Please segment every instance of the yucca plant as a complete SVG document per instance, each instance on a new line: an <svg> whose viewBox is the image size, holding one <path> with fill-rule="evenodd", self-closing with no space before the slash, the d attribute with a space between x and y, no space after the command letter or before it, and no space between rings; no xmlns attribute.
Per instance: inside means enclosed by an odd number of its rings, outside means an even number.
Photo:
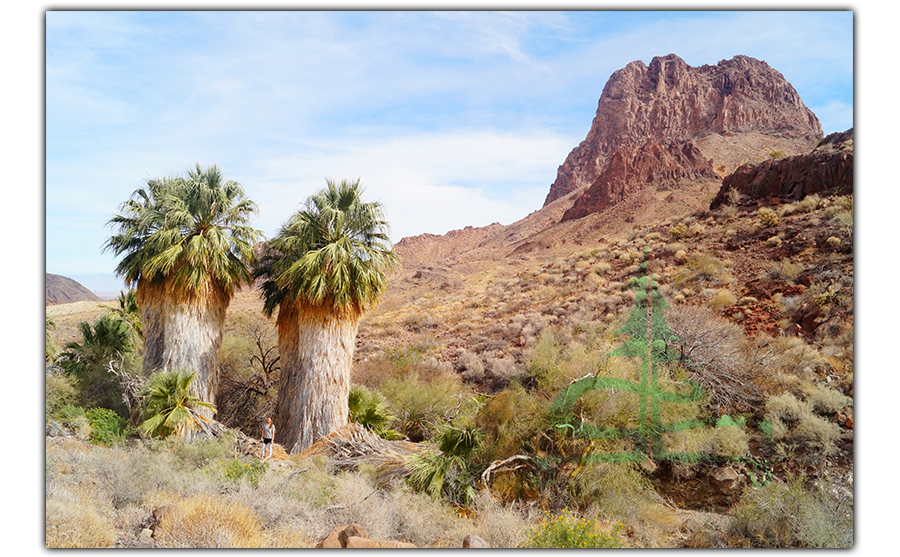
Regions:
<svg viewBox="0 0 900 557"><path fill-rule="evenodd" d="M151 376L144 394L144 419L139 428L142 433L150 436L163 438L173 434L184 436L201 431L211 420L201 413L199 409L215 410L215 406L190 394L190 386L195 377L194 373L176 369L168 372L158 372Z"/></svg>
<svg viewBox="0 0 900 557"><path fill-rule="evenodd" d="M278 308L279 353L282 365L275 413L277 431L290 454L296 454L312 445L314 441L348 424L348 400L351 368L359 319L368 305L376 301L386 289L385 272L395 261L381 204L362 202L363 189L358 182L327 180L325 189L307 199L304 209L293 215L270 242L254 275L263 279L264 312L269 316Z"/></svg>
<svg viewBox="0 0 900 557"><path fill-rule="evenodd" d="M203 400L213 403L218 379L217 353L221 343L225 314L236 287L252 281L250 266L254 259L253 246L263 235L246 224L257 211L257 205L246 197L240 183L227 179L216 165L203 169L198 163L187 175L148 180L145 188L137 189L108 223L117 230L102 248L123 256L115 271L130 286L136 287L135 303L140 308L145 348L143 367L146 376L156 371L180 368L195 370L198 378L192 385L193 394Z"/></svg>

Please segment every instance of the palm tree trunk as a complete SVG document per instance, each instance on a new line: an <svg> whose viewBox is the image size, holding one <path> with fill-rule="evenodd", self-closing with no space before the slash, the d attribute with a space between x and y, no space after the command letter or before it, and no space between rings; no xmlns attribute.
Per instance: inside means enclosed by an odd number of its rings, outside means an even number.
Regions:
<svg viewBox="0 0 900 557"><path fill-rule="evenodd" d="M137 293L144 328L145 346L143 371L146 376L158 371L169 371L175 369L183 369L197 374L190 386L190 394L215 405L215 395L218 385L218 372L217 355L221 343L226 311L231 297L220 289L210 286L200 294L185 295L184 291L171 289L164 284L142 284L138 284ZM206 408L198 408L198 413L211 419L214 411Z"/></svg>
<svg viewBox="0 0 900 557"><path fill-rule="evenodd" d="M277 323L279 334L279 349L282 365L275 415L276 436L291 454L297 454L310 446L318 439L335 431L348 423L348 399L351 369L359 318L359 313L337 314L331 311L283 303L280 308Z"/></svg>

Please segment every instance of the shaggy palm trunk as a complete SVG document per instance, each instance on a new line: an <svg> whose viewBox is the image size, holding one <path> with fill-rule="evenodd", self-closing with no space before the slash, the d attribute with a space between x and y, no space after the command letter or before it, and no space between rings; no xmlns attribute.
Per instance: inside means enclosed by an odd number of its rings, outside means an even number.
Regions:
<svg viewBox="0 0 900 557"><path fill-rule="evenodd" d="M308 307L300 308L295 304L282 304L278 314L279 350L282 366L275 414L276 438L291 454L297 454L310 446L318 439L335 431L348 423L348 399L351 369L359 318L359 313L337 314L332 311Z"/></svg>
<svg viewBox="0 0 900 557"><path fill-rule="evenodd" d="M138 283L137 298L141 312L145 349L142 372L147 376L157 371L167 371L182 369L197 374L190 386L190 394L214 405L218 381L217 353L221 344L225 315L231 296L221 289L210 285L198 294L188 294L167 284ZM197 413L211 419L214 411L206 408L196 408Z"/></svg>

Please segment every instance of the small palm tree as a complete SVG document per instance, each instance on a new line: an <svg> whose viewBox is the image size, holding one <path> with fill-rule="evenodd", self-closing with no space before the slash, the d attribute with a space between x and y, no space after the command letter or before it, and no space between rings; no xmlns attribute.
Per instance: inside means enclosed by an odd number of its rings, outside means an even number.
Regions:
<svg viewBox="0 0 900 557"><path fill-rule="evenodd" d="M172 434L186 436L203 430L205 424L211 421L199 411L200 409L215 410L215 406L190 394L190 386L196 374L177 369L169 372L158 372L150 377L144 394L144 420L139 427L142 433L155 437L166 437Z"/></svg>
<svg viewBox="0 0 900 557"><path fill-rule="evenodd" d="M270 242L254 275L265 279L261 286L266 316L278 309L279 352L282 365L276 409L276 426L286 448L294 455L310 446L315 440L347 424L350 373L359 319L368 305L375 302L386 288L385 271L394 264L395 259L381 203L363 203L360 182L326 180L326 188L307 199L304 209L294 214Z"/></svg>
<svg viewBox="0 0 900 557"><path fill-rule="evenodd" d="M203 170L198 163L186 176L147 180L147 187L136 190L131 199L121 205L121 212L108 222L117 230L103 248L123 256L115 272L136 290L135 303L140 307L145 349L143 364L145 376L159 370L188 369L197 372L197 380L192 383L192 393L202 400L213 402L217 384L217 354L221 341L226 310L237 287L251 281L250 266L254 259L253 245L262 237L261 233L247 225L251 216L257 213L257 205L245 197L243 187L235 181L226 180L220 169L214 165Z"/></svg>
<svg viewBox="0 0 900 557"><path fill-rule="evenodd" d="M128 324L134 330L138 337L143 338L143 331L140 318L140 310L137 301L136 291L131 287L127 290L120 291L118 298L118 307L103 306Z"/></svg>

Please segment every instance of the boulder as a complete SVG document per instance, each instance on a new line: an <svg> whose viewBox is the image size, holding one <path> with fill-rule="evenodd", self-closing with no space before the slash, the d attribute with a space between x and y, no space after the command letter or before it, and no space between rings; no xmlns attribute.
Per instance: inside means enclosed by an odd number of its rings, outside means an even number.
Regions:
<svg viewBox="0 0 900 557"><path fill-rule="evenodd" d="M742 475L730 466L723 466L714 470L711 476L713 486L721 493L726 495L731 493L735 490L739 489L742 483Z"/></svg>
<svg viewBox="0 0 900 557"><path fill-rule="evenodd" d="M490 548L490 546L485 540L478 536L473 534L470 534L465 536L462 543L462 548Z"/></svg>

